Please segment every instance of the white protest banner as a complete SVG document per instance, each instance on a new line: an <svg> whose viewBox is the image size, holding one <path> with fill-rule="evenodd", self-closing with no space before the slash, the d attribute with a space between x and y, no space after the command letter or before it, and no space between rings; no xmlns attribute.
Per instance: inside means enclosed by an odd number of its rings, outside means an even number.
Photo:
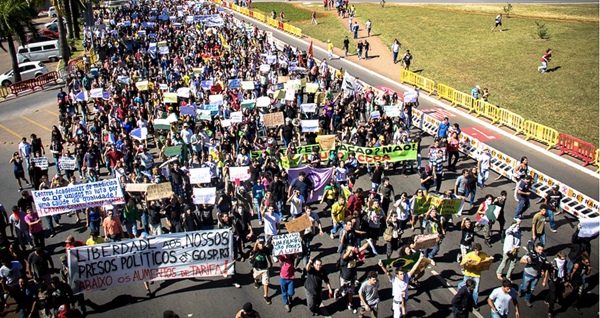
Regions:
<svg viewBox="0 0 600 318"><path fill-rule="evenodd" d="M581 225L578 236L580 237L587 238L597 236L600 232L600 225L599 220L597 220L593 218L589 219L581 219L579 220Z"/></svg>
<svg viewBox="0 0 600 318"><path fill-rule="evenodd" d="M404 95L404 103L414 103L416 102L418 97L418 93L414 91L410 92L405 92Z"/></svg>
<svg viewBox="0 0 600 318"><path fill-rule="evenodd" d="M241 84L241 88L244 90L252 90L256 87L255 86L253 81L242 81Z"/></svg>
<svg viewBox="0 0 600 318"><path fill-rule="evenodd" d="M101 98L103 97L102 92L103 94L103 89L101 88L95 88L90 90L90 97L93 98Z"/></svg>
<svg viewBox="0 0 600 318"><path fill-rule="evenodd" d="M30 161L34 166L39 168L42 170L48 170L48 162L47 157L43 156L45 157L34 157L30 159Z"/></svg>
<svg viewBox="0 0 600 318"><path fill-rule="evenodd" d="M138 284L142 282L192 278L233 275L233 239L232 232L227 229L216 229L212 230L165 234L156 237L140 238L124 241L84 246L70 249L67 254L67 258L69 269L69 281L74 293L78 293L106 289L129 284Z"/></svg>
<svg viewBox="0 0 600 318"><path fill-rule="evenodd" d="M77 210L109 204L116 205L125 203L122 191L117 179L107 179L107 180L70 186L37 191L32 191L35 207L40 216L45 216L68 212L72 210Z"/></svg>
<svg viewBox="0 0 600 318"><path fill-rule="evenodd" d="M318 106L314 103L309 103L311 104L306 103L305 104L301 104L301 108L302 112L307 113L315 113L316 111L316 106Z"/></svg>
<svg viewBox="0 0 600 318"><path fill-rule="evenodd" d="M231 120L227 119L223 119L222 121L221 119L221 123L222 127L226 128L231 126L232 123Z"/></svg>
<svg viewBox="0 0 600 318"><path fill-rule="evenodd" d="M294 254L302 252L302 245L300 237L300 233L291 233L287 234L275 235L272 238L272 247L273 245L272 254L273 256Z"/></svg>
<svg viewBox="0 0 600 318"><path fill-rule="evenodd" d="M148 90L149 84L149 82L147 81L140 81L135 83L136 88L141 91L145 91Z"/></svg>
<svg viewBox="0 0 600 318"><path fill-rule="evenodd" d="M60 170L75 170L76 168L76 160L75 158L60 156L58 162Z"/></svg>
<svg viewBox="0 0 600 318"><path fill-rule="evenodd" d="M210 94L209 99L210 104L221 105L223 104L223 95L211 95Z"/></svg>
<svg viewBox="0 0 600 318"><path fill-rule="evenodd" d="M270 65L268 64L262 64L260 67L260 72L264 73L268 73L270 70Z"/></svg>
<svg viewBox="0 0 600 318"><path fill-rule="evenodd" d="M190 90L190 88L188 87L182 87L177 90L177 96L183 98L189 98Z"/></svg>
<svg viewBox="0 0 600 318"><path fill-rule="evenodd" d="M318 126L319 121L317 120L301 120L302 132L318 132L319 127Z"/></svg>
<svg viewBox="0 0 600 318"><path fill-rule="evenodd" d="M210 110L197 110L197 119L200 120L210 120L212 119L211 112Z"/></svg>
<svg viewBox="0 0 600 318"><path fill-rule="evenodd" d="M355 82L355 78L352 76L347 72L344 73L343 79L342 88L346 94L350 92L353 92L356 88Z"/></svg>
<svg viewBox="0 0 600 318"><path fill-rule="evenodd" d="M294 101L295 99L295 90L293 89L287 89L285 93L285 100L288 101Z"/></svg>
<svg viewBox="0 0 600 318"><path fill-rule="evenodd" d="M270 104L270 98L268 97L260 97L256 99L256 107L268 107Z"/></svg>
<svg viewBox="0 0 600 318"><path fill-rule="evenodd" d="M230 119L232 123L239 123L243 122L243 113L240 111L236 112L231 112L230 117Z"/></svg>
<svg viewBox="0 0 600 318"><path fill-rule="evenodd" d="M240 181L245 181L250 179L250 171L248 166L244 166L240 167L229 167L229 172L230 180L228 181L234 181L237 179Z"/></svg>
<svg viewBox="0 0 600 318"><path fill-rule="evenodd" d="M383 106L383 109L385 113L388 117L399 117L400 115L400 108L394 105L389 105L387 106Z"/></svg>
<svg viewBox="0 0 600 318"><path fill-rule="evenodd" d="M380 117L381 115L379 111L374 111L370 113L370 118L375 119L381 118Z"/></svg>
<svg viewBox="0 0 600 318"><path fill-rule="evenodd" d="M216 189L215 187L211 187L209 188L193 188L193 203L196 204L205 204L214 205L216 200Z"/></svg>
<svg viewBox="0 0 600 318"><path fill-rule="evenodd" d="M211 182L210 172L210 168L206 167L207 168L195 168L189 169L190 177L189 176L191 185L192 184L196 184L209 183Z"/></svg>

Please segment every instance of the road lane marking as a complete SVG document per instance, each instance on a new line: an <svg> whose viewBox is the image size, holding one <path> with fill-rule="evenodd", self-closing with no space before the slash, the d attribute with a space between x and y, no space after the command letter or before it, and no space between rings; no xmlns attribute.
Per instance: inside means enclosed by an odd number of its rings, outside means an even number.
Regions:
<svg viewBox="0 0 600 318"><path fill-rule="evenodd" d="M51 129L44 126L30 119L23 116L19 116L23 119L24 119L29 122L49 132L53 131Z"/></svg>
<svg viewBox="0 0 600 318"><path fill-rule="evenodd" d="M0 124L0 128L4 129L5 130L15 136L20 140L23 136L18 134L14 131L8 128L3 125Z"/></svg>
<svg viewBox="0 0 600 318"><path fill-rule="evenodd" d="M431 274L435 276L443 285L448 290L454 295L458 294L457 293L457 290L453 287L452 287L448 284L447 283L445 279L439 275L436 271L432 270L431 269ZM485 318L477 311L473 310L471 313L478 318Z"/></svg>
<svg viewBox="0 0 600 318"><path fill-rule="evenodd" d="M45 109L44 110L44 111L56 116L59 116L59 114L49 110Z"/></svg>

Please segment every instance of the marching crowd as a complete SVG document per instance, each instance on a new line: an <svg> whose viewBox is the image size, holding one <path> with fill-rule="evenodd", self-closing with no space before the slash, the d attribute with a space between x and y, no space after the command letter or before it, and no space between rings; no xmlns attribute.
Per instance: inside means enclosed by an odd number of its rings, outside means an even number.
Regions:
<svg viewBox="0 0 600 318"><path fill-rule="evenodd" d="M78 222L85 222L88 238L68 236L65 249L169 233L229 227L234 235L234 259L251 264L256 289L262 288L265 303L271 304L269 268L278 264L283 305L290 313L295 285L303 281L307 305L313 315L319 315L325 286L330 298L344 299L350 312L376 317L380 300L378 271L368 271L365 282L357 283L357 268L367 258L385 252L387 258L378 264L392 285L394 318L406 315L409 290L421 288L419 280L425 274L424 267L433 266L447 231L461 231L459 262L464 278L452 303L455 317L467 317L472 309L478 310L478 287L485 263L493 260L474 239L476 232L483 232L485 245L491 247L490 234L496 222L503 239L502 259L496 273L502 285L487 298L493 317L507 317L511 301L518 317L518 297L524 295L527 306L532 306L532 294L539 280L550 288L547 298L549 318L553 315L555 302L569 305L565 297L572 297L576 308L585 288L585 277L590 273L591 239L573 232L570 251L558 253L552 260L546 256L545 219L550 218L550 231L557 232L554 216L560 213L561 194L556 186L547 194L533 220L531 239L520 230L521 219L530 206L531 182L525 157L511 175L518 181L514 194L487 195L481 203L475 192L485 186L491 169L491 156L485 148L474 167L463 170L456 180L449 179L460 157L460 127L444 119L436 136L425 136L411 128L411 111L418 103L402 103L395 92L379 92L357 82L346 86L343 71L330 68L325 60L319 63L309 53L274 41L271 35L222 11L213 4L146 0L95 12L95 26L85 30L86 47L99 57L99 63L73 72L57 96L60 124L53 127L47 150L39 136L24 137L11 159L21 196L10 212L2 211L0 225L10 227L10 238L0 230L1 273L4 304L9 296L16 300L21 317L38 317L40 310L56 317L75 317L86 312L82 294L74 295L68 283L68 265L64 254L56 265L45 248L45 238L61 230L61 214L39 218L30 191L23 189L22 180L33 190L46 190L117 177L125 195L125 205L90 207L72 212ZM335 151L304 154L299 165L334 169L333 176L318 199L311 180L304 172L291 180L281 163L303 145L313 145L324 135L336 135L336 143L369 148L417 143L417 159L394 162L360 162L352 151L342 160ZM272 237L282 232L281 224L307 214L312 225L301 233L303 250L300 254L272 256L270 250ZM321 259L311 257L312 238L324 234L331 217L330 238L339 240L338 255L339 284L331 282ZM474 218L440 213L433 204L425 214L413 214L415 200L430 194L446 199L464 198L463 214L474 213ZM143 193L125 191L126 183L171 184L173 196L147 202ZM417 173L420 181L414 193L395 193L390 177ZM282 79L319 84L317 93L298 86L293 98L281 97ZM193 204L193 187L217 187L216 204ZM211 183L199 185L190 183L189 168L209 168ZM249 181L230 181L228 168L249 166ZM421 161L421 141L431 137L434 150L426 163ZM266 127L263 116L281 111L285 120L276 127ZM435 243L424 250L414 249L419 242L420 234L433 234ZM525 265L519 290L512 289L516 264ZM302 132L301 122L306 119L318 120L318 132ZM270 99L266 107L243 107L244 102L264 97ZM180 111L182 107L211 112L209 119ZM512 197L519 202L513 218L503 207ZM387 117L383 105L395 105L400 109L398 117ZM259 317L250 304L246 304L239 317ZM318 103L315 113L303 112L301 104ZM370 190L355 186L359 178L370 179ZM253 88L236 87L236 80L255 82ZM102 97L87 98L92 90L102 88ZM242 111L242 122L232 122L232 113ZM495 222L486 216L492 206L497 208ZM52 157L54 168L40 162L44 156ZM165 100L166 93L178 93L175 102ZM210 16L210 19L188 20L186 16ZM215 108L213 95L223 96ZM521 246L526 246L526 255L518 256ZM153 296L149 283L145 285L149 296ZM400 267L393 261L405 260ZM239 287L235 274L232 282Z"/></svg>

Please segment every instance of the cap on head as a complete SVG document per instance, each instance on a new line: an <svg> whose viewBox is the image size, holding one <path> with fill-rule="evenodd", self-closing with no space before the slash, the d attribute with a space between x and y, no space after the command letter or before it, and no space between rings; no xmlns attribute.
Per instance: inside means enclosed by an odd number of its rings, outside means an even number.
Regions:
<svg viewBox="0 0 600 318"><path fill-rule="evenodd" d="M251 312L253 309L252 303L248 302L244 304L242 308L245 312Z"/></svg>

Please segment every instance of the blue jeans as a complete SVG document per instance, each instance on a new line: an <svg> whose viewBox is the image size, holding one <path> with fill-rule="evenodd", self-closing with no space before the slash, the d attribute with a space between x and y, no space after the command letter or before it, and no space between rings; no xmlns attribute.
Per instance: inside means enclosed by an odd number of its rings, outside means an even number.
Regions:
<svg viewBox="0 0 600 318"><path fill-rule="evenodd" d="M520 219L523 214L530 206L529 198L519 198L518 204L516 209L514 219Z"/></svg>
<svg viewBox="0 0 600 318"><path fill-rule="evenodd" d="M508 318L508 315L502 315L498 313L496 313L491 310L490 309L491 315L491 317L494 318Z"/></svg>
<svg viewBox="0 0 600 318"><path fill-rule="evenodd" d="M253 200L255 212L258 216L258 220L262 222L261 218L260 207L260 199L256 198L253 198Z"/></svg>
<svg viewBox="0 0 600 318"><path fill-rule="evenodd" d="M284 304L285 305L291 305L288 301L288 297L291 298L294 296L294 281L291 279L287 279L280 277L280 284L281 292Z"/></svg>
<svg viewBox="0 0 600 318"><path fill-rule="evenodd" d="M463 287L468 279L473 279L476 283L475 287L473 291L473 297L475 306L477 306L478 300L478 291L480 280L480 278L478 277L474 277L465 275L463 278L462 282L458 284L457 289L459 289Z"/></svg>
<svg viewBox="0 0 600 318"><path fill-rule="evenodd" d="M539 241L545 248L546 244L546 237L545 232L544 234L538 235L537 234L537 239L539 239Z"/></svg>
<svg viewBox="0 0 600 318"><path fill-rule="evenodd" d="M538 283L539 277L535 277L526 273L527 272L523 272L523 279L521 284L519 288L519 290L525 293L525 298L527 302L531 302L531 299L533 291Z"/></svg>
<svg viewBox="0 0 600 318"><path fill-rule="evenodd" d="M398 52L393 52L393 62L395 63L397 62Z"/></svg>
<svg viewBox="0 0 600 318"><path fill-rule="evenodd" d="M483 186L488 179L489 177L489 170L487 170L479 172L478 177L478 184L480 187L484 187Z"/></svg>
<svg viewBox="0 0 600 318"><path fill-rule="evenodd" d="M465 198L468 198L469 200L470 206L472 206L474 205L474 201L476 193L476 186L471 192L468 188L466 189Z"/></svg>
<svg viewBox="0 0 600 318"><path fill-rule="evenodd" d="M551 230L552 229L556 229L556 224L554 219L554 215L555 211L548 208L547 213L549 220Z"/></svg>
<svg viewBox="0 0 600 318"><path fill-rule="evenodd" d="M378 190L380 183L376 183L372 182L372 186L371 190L376 192Z"/></svg>
<svg viewBox="0 0 600 318"><path fill-rule="evenodd" d="M332 227L331 234L335 234L334 235L337 233L338 229L343 229L344 224L343 222L337 223L336 222L332 220Z"/></svg>
<svg viewBox="0 0 600 318"><path fill-rule="evenodd" d="M436 244L435 246L430 249L426 249L425 252L425 254L427 258L432 259L436 256L440 249L440 244Z"/></svg>
<svg viewBox="0 0 600 318"><path fill-rule="evenodd" d="M276 201L277 205L277 207L280 218L283 218L283 201L279 200L280 201Z"/></svg>

